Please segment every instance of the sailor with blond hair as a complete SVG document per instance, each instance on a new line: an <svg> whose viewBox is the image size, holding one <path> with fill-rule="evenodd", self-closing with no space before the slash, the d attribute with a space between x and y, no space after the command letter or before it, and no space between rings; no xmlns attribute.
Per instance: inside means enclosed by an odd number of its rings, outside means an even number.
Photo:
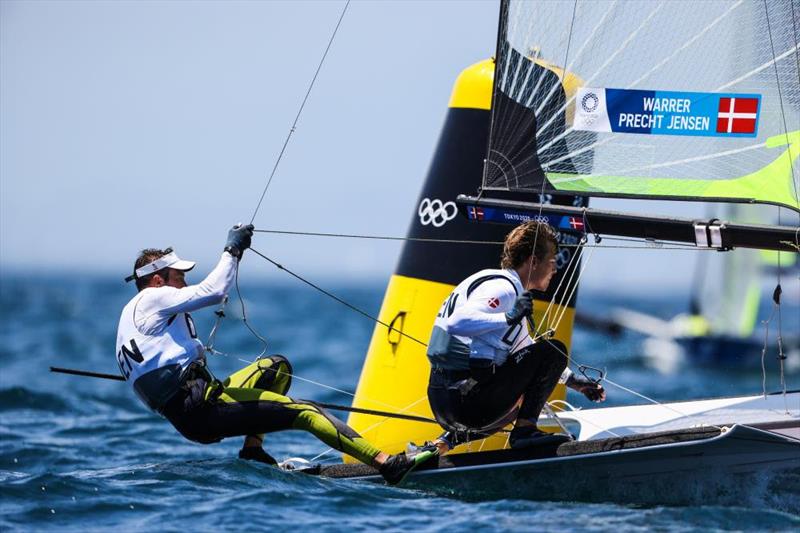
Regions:
<svg viewBox="0 0 800 533"><path fill-rule="evenodd" d="M601 386L588 379L576 376L567 368L568 354L564 344L554 339L539 339L535 342L531 336L532 322L533 290L546 291L556 271L557 238L554 230L545 223L529 221L513 229L505 239L500 269L488 269L477 272L460 283L445 300L435 320L427 352L431 367L427 396L436 419L446 432L434 443L441 453L463 442L491 435L509 423L515 422L509 441L512 448L521 448L562 440L566 437L542 432L537 428L536 423L546 401L559 381L594 401L603 401L606 393Z"/></svg>

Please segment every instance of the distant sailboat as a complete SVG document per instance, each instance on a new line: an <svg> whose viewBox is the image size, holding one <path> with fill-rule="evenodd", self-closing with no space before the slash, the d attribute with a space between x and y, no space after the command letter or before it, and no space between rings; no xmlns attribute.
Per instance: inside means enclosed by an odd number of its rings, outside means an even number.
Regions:
<svg viewBox="0 0 800 533"><path fill-rule="evenodd" d="M642 347L643 355L652 366L665 373L674 373L687 364L718 365L722 368L757 368L761 363L762 355L774 359L778 349L776 335L766 339L763 322L769 317L772 307L770 298L775 287L776 269L780 269L786 279L791 279L791 271L797 263L797 253L779 253L762 250L740 250L735 253L711 254L698 254L691 290L691 296L688 311L669 318L661 317L625 308L613 309L609 322L646 335ZM768 223L772 214L770 207L742 204L726 204L718 210L717 217L724 220L753 224ZM786 355L786 365L791 371L800 367L800 324L786 323L781 347ZM709 209L708 219L713 218Z"/></svg>

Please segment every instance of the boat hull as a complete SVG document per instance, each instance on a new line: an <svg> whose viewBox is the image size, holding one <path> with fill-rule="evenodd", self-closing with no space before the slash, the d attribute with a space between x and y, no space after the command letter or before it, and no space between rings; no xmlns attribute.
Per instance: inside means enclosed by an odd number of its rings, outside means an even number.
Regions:
<svg viewBox="0 0 800 533"><path fill-rule="evenodd" d="M748 491L755 486L781 484L784 477L800 479L800 441L771 433L742 426L736 426L729 431L718 436L702 440L503 464L419 472L410 479L408 486L468 499L503 499L508 498L671 505L679 505L703 502L732 503L755 496Z"/></svg>
<svg viewBox="0 0 800 533"><path fill-rule="evenodd" d="M745 504L744 499L763 498L776 492L773 487L800 486L800 440L775 433L746 426L736 425L724 431L709 428L648 434L592 441L567 443L555 448L530 451L532 458L520 459L515 451L471 453L441 458L439 464L411 473L403 487L423 490L439 495L469 500L514 499L631 503L651 505L722 504L736 505ZM327 466L321 474L331 477L346 477L381 482L381 477L362 469L340 470ZM791 512L800 512L798 494L794 493L785 503L771 503ZM508 461L498 461L504 452Z"/></svg>

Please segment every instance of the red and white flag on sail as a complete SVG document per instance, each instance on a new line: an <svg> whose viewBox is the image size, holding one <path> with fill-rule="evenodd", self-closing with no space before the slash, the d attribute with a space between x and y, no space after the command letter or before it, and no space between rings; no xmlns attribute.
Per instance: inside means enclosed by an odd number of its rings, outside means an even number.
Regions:
<svg viewBox="0 0 800 533"><path fill-rule="evenodd" d="M745 98L723 97L719 102L717 125L717 133L734 133L751 134L755 132L758 114L758 106L759 100L756 98Z"/></svg>

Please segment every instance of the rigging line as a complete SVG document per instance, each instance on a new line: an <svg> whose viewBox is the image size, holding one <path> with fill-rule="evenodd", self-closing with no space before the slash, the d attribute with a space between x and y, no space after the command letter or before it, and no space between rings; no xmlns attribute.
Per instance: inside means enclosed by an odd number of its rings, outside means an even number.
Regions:
<svg viewBox="0 0 800 533"><path fill-rule="evenodd" d="M385 419L377 422L369 426L365 429L359 432L360 434L365 435L371 431L379 427L389 421L389 417ZM328 448L311 459L310 458L310 462L313 462L337 450L333 448ZM402 408L398 412L403 413L404 411L413 407L424 399L427 399L427 395Z"/></svg>
<svg viewBox="0 0 800 533"><path fill-rule="evenodd" d="M309 400L303 400L320 407L332 410L350 412L375 416L379 416L387 419L391 418L421 422L438 425L437 421L431 418L413 414L408 414L382 411L376 410ZM50 371L56 373L60 373L85 377L89 377L119 381L127 381L123 376L82 370L56 367L51 366ZM286 375L303 379L297 376L284 372ZM266 370L273 370L271 367ZM273 371L277 373L280 371Z"/></svg>
<svg viewBox="0 0 800 533"><path fill-rule="evenodd" d="M789 158L789 162L791 173L791 179L795 194L796 204L800 212L800 197L797 184L794 178L794 163L791 154L792 144L788 143L788 129L781 85L777 63L773 62L775 73L777 90L778 94L782 120L784 128L784 135L788 144ZM772 55L775 59L775 50L769 16L769 11L766 0L764 0L764 6L768 32Z"/></svg>
<svg viewBox="0 0 800 533"><path fill-rule="evenodd" d="M241 307L242 315L242 321L246 327L263 345L263 349L260 354L256 358L256 360L266 354L268 347L268 341L262 336L249 324L246 312L245 303L240 291L238 278L239 270L237 265L235 277L235 286Z"/></svg>
<svg viewBox="0 0 800 533"><path fill-rule="evenodd" d="M594 253L594 249L591 249L588 256L585 261L581 258L583 264L579 267L580 271L572 286L569 295L565 295L566 299L561 303L560 302L561 310L560 315L557 315L554 328L557 329L565 316L568 308L568 304L572 299L584 274L587 270Z"/></svg>
<svg viewBox="0 0 800 533"><path fill-rule="evenodd" d="M634 395L654 404L671 411L679 415L684 418L696 418L697 414L686 414L672 407L624 386L611 380L606 375L602 380L624 391ZM573 358L572 358L548 339L544 339L547 343L566 358L569 364L580 366L583 364ZM712 424L703 424L722 431L722 427Z"/></svg>
<svg viewBox="0 0 800 533"><path fill-rule="evenodd" d="M538 240L539 228L537 225L537 230L534 237L534 241L531 253L526 283L524 288L528 289L527 286L530 281L533 268L533 262L536 250L536 245ZM577 0L574 1L573 10L567 45L565 54L564 65L568 64L568 54L574 28L575 14L577 7ZM539 196L540 200L544 199L545 185L547 180L543 179ZM539 217L541 217L543 211L544 203L540 201L539 206ZM550 94L554 93L555 88L558 84L554 84L553 88L547 97L549 100ZM543 102L539 107L539 111L543 108L544 104ZM562 75L566 76L566 70L564 70ZM533 69L535 65L531 65L531 69ZM556 243L556 250L558 247L558 243ZM540 131L545 127L543 126Z"/></svg>
<svg viewBox="0 0 800 533"><path fill-rule="evenodd" d="M355 397L354 393L319 382L306 378L300 376L293 373L283 372L294 379L318 386L322 388L343 394L348 396ZM214 349L213 354L216 355L220 355L228 357L233 357L240 361L249 365L254 363L258 360L248 360L244 358L223 352ZM387 404L383 404L388 407L395 408L394 406Z"/></svg>
<svg viewBox="0 0 800 533"><path fill-rule="evenodd" d="M244 300L239 289L238 280L238 267L235 279L237 293L240 301L242 312L242 319L249 331L258 339L263 343L264 347L261 353L253 360L248 361L240 357L235 357L240 361L250 364L254 363L267 352L268 344L267 340L263 337L248 323L247 318ZM348 391L343 390L286 372L286 374L299 380L350 396L355 398L355 394ZM230 354L213 349L213 345L205 346L206 351L216 355L221 355L231 357ZM381 401L365 398L366 400L384 405L393 409L397 409L396 406ZM326 292L326 295L330 296L347 305L347 303ZM224 315L218 317L217 324L215 324L214 331ZM263 255L254 250L252 250L263 257Z"/></svg>
<svg viewBox="0 0 800 533"><path fill-rule="evenodd" d="M555 325L543 333L535 332L538 334L533 338L534 342L546 337L547 332L551 330L557 330L567 311L569 301L571 300L576 290L583 275L586 271L592 258L593 250L591 250L587 259L583 262L583 253L580 254L580 259L583 264L579 266L578 262L575 263L575 267L572 272L568 283L560 300L557 305L561 308L554 311L555 317ZM574 275L578 273L577 277Z"/></svg>
<svg viewBox="0 0 800 533"><path fill-rule="evenodd" d="M494 64L495 77L497 74L498 70L504 67L504 65L499 64L502 48L502 44L505 40L506 35L504 31L506 27L504 23L507 19L508 15L508 4L501 1L498 19L498 28ZM486 154L482 171L482 184L486 184L487 180L488 166L489 158L491 154L491 145L495 128L495 111L491 111L489 119L489 124ZM496 94L499 89L499 80L496 85L492 87L491 104L491 109L496 110ZM506 72L503 72L503 77L498 79L505 79ZM506 63L508 62L503 58Z"/></svg>
<svg viewBox="0 0 800 533"><path fill-rule="evenodd" d="M575 28L575 13L578 9L578 0L575 0L572 4L572 18L569 23L569 33L567 36L567 47L564 53L564 67L561 71L561 79L557 81L560 81L563 85L564 80L567 76L567 65L569 62L569 49L572 44L572 33Z"/></svg>
<svg viewBox="0 0 800 533"><path fill-rule="evenodd" d="M569 304L577 288L579 283L591 260L594 250L590 250L588 258L584 261L584 256L583 249L579 249L575 255L579 259L576 260L568 282L557 305L554 309L554 314L557 318L555 320L555 325L551 329L556 330L561 322ZM559 317L559 307L561 311L561 315Z"/></svg>
<svg viewBox="0 0 800 533"><path fill-rule="evenodd" d="M796 25L797 17L795 13L795 2L790 2L792 13L793 38L796 49L798 44L797 37L798 39L798 30ZM800 53L795 55L797 66L797 72L800 77Z"/></svg>
<svg viewBox="0 0 800 533"><path fill-rule="evenodd" d="M624 386L611 380L607 376L603 379L610 384L624 391L634 395L654 404L673 412L684 418L696 418L697 414L688 414L676 409L672 407ZM704 423L703 425L715 428L721 431L724 429L716 424Z"/></svg>
<svg viewBox="0 0 800 533"><path fill-rule="evenodd" d="M576 262L568 283L561 300L559 303L562 307L560 316L556 319L555 328L549 328L554 330L557 329L567 312L567 305L578 288L580 281L587 269L591 260L594 255L594 249L590 247L589 257L583 262L583 249L580 250L580 257L582 264ZM587 228L591 233L592 227L585 208L582 215ZM566 292L569 291L569 285L580 267L580 272L575 280L575 283L567 298ZM587 236L585 231L580 242L585 245L587 241ZM579 254L577 253L575 254L576 258ZM539 335L539 339L544 335ZM558 311L555 312L558 316ZM555 295L552 297L555 299Z"/></svg>
<svg viewBox="0 0 800 533"><path fill-rule="evenodd" d="M279 234L309 236L350 238L355 238L369 240L381 240L404 241L420 242L441 243L468 244L502 245L504 241L489 241L469 240L424 238L384 236L370 235L348 234L291 231L279 230L263 230L255 229L254 232L259 233Z"/></svg>
<svg viewBox="0 0 800 533"><path fill-rule="evenodd" d="M351 1L347 0L328 43L323 55L319 63L302 102L273 167L267 182L263 190L257 205L250 220L250 224L252 224L260 208L272 181L289 142L295 130L302 112L305 106L316 80L326 58Z"/></svg>
<svg viewBox="0 0 800 533"><path fill-rule="evenodd" d="M307 232L276 230L260 230L256 229L255 232L290 235L347 238L371 240L386 240L420 242L437 243L503 245L503 241L485 241L419 238L349 234L344 234L313 232ZM581 248L636 249L680 250L693 251L717 251L712 249L700 248L693 245L682 245L675 243L670 246L655 247L652 243L660 244L668 241L653 241L645 239L609 236L605 236L603 240L650 243L643 246L623 246L588 244L579 244L560 243L559 248Z"/></svg>
<svg viewBox="0 0 800 533"><path fill-rule="evenodd" d="M553 292L553 296L548 303L548 305L541 317L540 323L534 332L537 336L540 332L539 329L543 324L549 331L549 314L558 294L563 294L567 291L574 272L574 266L581 253L579 247L572 256L563 271L563 273L556 288ZM562 293L562 287L566 281L567 286Z"/></svg>
<svg viewBox="0 0 800 533"><path fill-rule="evenodd" d="M337 388L326 384L302 377L294 373L283 372L287 375L290 376L294 379L318 386L325 389L336 392L355 398L355 394L349 391ZM382 401L364 397L362 396L363 399L369 402L379 404L392 409L402 414L407 407L402 409L394 405ZM235 358L238 360L247 364L253 364L256 360L250 361L238 356L214 350L212 354Z"/></svg>
<svg viewBox="0 0 800 533"><path fill-rule="evenodd" d="M427 343L420 340L399 330L362 310L359 308L343 300L339 297L297 274L251 247L250 250L270 263L292 276L345 306L371 320L388 328L389 332L395 331L400 335L405 337L423 346L427 347Z"/></svg>
<svg viewBox="0 0 800 533"><path fill-rule="evenodd" d="M769 331L771 322L774 317L776 304L773 302L772 310L768 319L762 322L765 331L764 342L762 349L761 358L762 382L762 394L765 400L767 398L766 387L766 376L765 359L769 341Z"/></svg>
<svg viewBox="0 0 800 533"><path fill-rule="evenodd" d="M784 369L784 358L782 342L782 309L780 303L780 293L778 293L776 304L777 304L778 332L777 330L778 352L778 356L780 368L780 382L782 387L784 400L786 405L786 385ZM786 139L788 142L788 129L785 110L783 102L783 95L777 63L773 62L774 67L781 114ZM791 143L788 148L790 155L789 160L791 179L794 190L796 201L796 205L800 212L800 194L798 194L798 187L794 175L794 164L791 154ZM764 0L764 7L770 44L773 58L775 58L775 50L770 21L769 16L769 10L766 0ZM781 281L781 255L778 251L778 266L777 279L779 288ZM779 222L780 224L781 210L780 207L778 211ZM794 8L792 7L793 16L794 14ZM788 413L788 404L786 408Z"/></svg>
<svg viewBox="0 0 800 533"><path fill-rule="evenodd" d="M539 328L538 326L534 332L535 335L534 340L539 336L550 330L549 323L549 315L556 300L556 295L560 294L563 296L557 305L562 305L564 296L568 291L576 270L579 259L582 255L582 250L578 248L570 259L556 288L541 318ZM543 324L546 328L545 332L540 332L539 329ZM563 291L561 289L566 280L566 286Z"/></svg>

